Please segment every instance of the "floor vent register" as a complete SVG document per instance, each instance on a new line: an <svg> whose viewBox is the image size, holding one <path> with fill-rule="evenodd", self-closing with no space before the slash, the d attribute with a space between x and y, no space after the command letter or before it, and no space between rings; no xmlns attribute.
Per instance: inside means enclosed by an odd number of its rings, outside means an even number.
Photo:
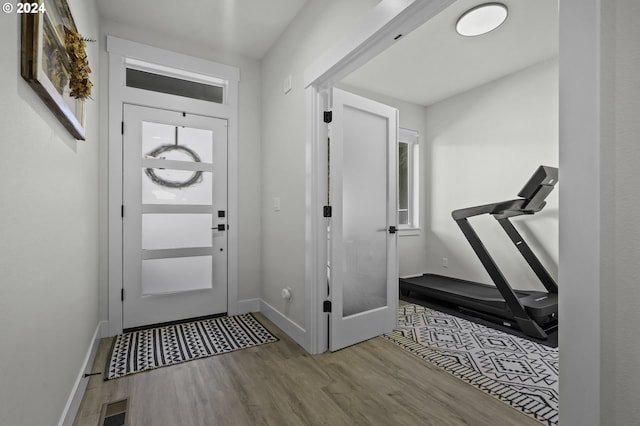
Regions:
<svg viewBox="0 0 640 426"><path fill-rule="evenodd" d="M98 425L101 426L127 426L127 418L128 406L129 402L128 399L118 401L104 404L102 410L101 416Z"/></svg>

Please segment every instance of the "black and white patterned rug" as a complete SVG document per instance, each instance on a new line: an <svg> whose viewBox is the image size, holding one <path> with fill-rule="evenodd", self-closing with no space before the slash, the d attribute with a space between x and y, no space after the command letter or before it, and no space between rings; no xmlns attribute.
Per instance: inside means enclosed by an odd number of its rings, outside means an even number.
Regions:
<svg viewBox="0 0 640 426"><path fill-rule="evenodd" d="M135 373L220 354L277 341L278 339L250 314L222 317L132 332L116 336L105 374L105 380L112 379Z"/></svg>
<svg viewBox="0 0 640 426"><path fill-rule="evenodd" d="M399 306L399 328L385 337L402 348L428 361L470 384L521 411L550 426L558 424L558 376L559 358L558 349L546 346L425 307L412 304Z"/></svg>

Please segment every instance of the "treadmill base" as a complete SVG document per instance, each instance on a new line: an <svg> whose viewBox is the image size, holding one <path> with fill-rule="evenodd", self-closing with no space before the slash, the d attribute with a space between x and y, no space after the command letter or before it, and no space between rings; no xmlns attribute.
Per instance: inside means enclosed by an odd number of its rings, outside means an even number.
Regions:
<svg viewBox="0 0 640 426"><path fill-rule="evenodd" d="M413 292L434 301L441 301L456 306L458 310L474 317L478 317L491 322L522 331L529 336L539 339L547 339L548 333L557 328L557 294L528 291L513 291L527 312L527 318L516 318L510 311L507 304L496 287L433 274L426 274L418 277L400 279L399 286L401 295L408 298Z"/></svg>

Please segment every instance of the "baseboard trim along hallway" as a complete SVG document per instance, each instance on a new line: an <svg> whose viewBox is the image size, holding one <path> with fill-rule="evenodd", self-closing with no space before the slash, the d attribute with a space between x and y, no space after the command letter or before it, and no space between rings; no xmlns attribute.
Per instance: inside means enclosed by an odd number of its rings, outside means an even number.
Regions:
<svg viewBox="0 0 640 426"><path fill-rule="evenodd" d="M299 345L306 349L307 333L305 329L301 327L268 303L261 299L260 300L260 312L283 331Z"/></svg>
<svg viewBox="0 0 640 426"><path fill-rule="evenodd" d="M99 345L101 339L105 330L108 330L107 321L100 321L97 325L87 352L77 377L57 426L71 426L75 418L87 386L89 377L84 374L90 374Z"/></svg>

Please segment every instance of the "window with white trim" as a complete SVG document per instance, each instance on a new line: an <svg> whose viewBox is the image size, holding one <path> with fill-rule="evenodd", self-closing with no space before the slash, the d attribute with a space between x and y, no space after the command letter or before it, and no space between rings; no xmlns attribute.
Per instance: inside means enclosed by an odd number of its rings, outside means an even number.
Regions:
<svg viewBox="0 0 640 426"><path fill-rule="evenodd" d="M419 191L419 155L418 132L413 130L400 128L398 140L398 224L399 230L419 230Z"/></svg>
<svg viewBox="0 0 640 426"><path fill-rule="evenodd" d="M228 86L226 81L220 78L147 62L135 59L125 58L125 85L128 87L172 95L221 104L225 104L225 90Z"/></svg>

